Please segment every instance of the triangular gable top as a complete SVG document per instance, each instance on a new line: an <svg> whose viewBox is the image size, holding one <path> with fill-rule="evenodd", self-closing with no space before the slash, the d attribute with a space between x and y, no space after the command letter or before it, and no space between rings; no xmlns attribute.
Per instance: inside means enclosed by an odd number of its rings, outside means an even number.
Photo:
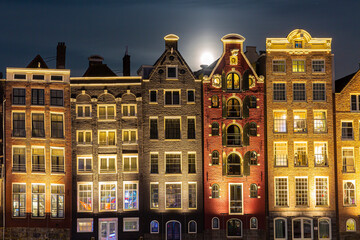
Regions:
<svg viewBox="0 0 360 240"><path fill-rule="evenodd" d="M26 68L39 68L48 69L48 67L44 60L43 59L40 55L37 55L27 66Z"/></svg>
<svg viewBox="0 0 360 240"><path fill-rule="evenodd" d="M357 72L350 74L346 76L335 81L335 93L340 93L345 89L349 87L353 83L351 82L355 81L358 77L360 81L360 70L357 71Z"/></svg>

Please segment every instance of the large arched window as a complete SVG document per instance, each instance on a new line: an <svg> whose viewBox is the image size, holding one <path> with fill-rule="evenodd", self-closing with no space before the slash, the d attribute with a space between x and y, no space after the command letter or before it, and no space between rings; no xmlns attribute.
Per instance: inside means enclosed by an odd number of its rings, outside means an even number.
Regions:
<svg viewBox="0 0 360 240"><path fill-rule="evenodd" d="M228 119L229 118L240 118L241 116L241 108L239 100L238 100L235 98L230 98L227 102L226 107L226 111Z"/></svg>
<svg viewBox="0 0 360 240"><path fill-rule="evenodd" d="M190 222L189 220L188 227L188 233L197 233L197 225L196 221L192 220Z"/></svg>
<svg viewBox="0 0 360 240"><path fill-rule="evenodd" d="M214 108L218 108L219 106L219 99L217 95L213 95L211 98L211 107Z"/></svg>
<svg viewBox="0 0 360 240"><path fill-rule="evenodd" d="M309 218L294 218L292 222L293 238L294 240L297 239L313 239L313 220Z"/></svg>
<svg viewBox="0 0 360 240"><path fill-rule="evenodd" d="M213 122L211 126L211 132L212 136L219 136L219 123L215 122Z"/></svg>
<svg viewBox="0 0 360 240"><path fill-rule="evenodd" d="M239 90L240 88L240 78L238 74L233 72L232 72L228 74L226 78L227 85L225 86L227 86L227 90Z"/></svg>
<svg viewBox="0 0 360 240"><path fill-rule="evenodd" d="M211 187L211 193L212 199L219 198L220 196L220 188L218 184L213 184Z"/></svg>
<svg viewBox="0 0 360 240"><path fill-rule="evenodd" d="M258 219L256 217L252 217L250 220L250 229L258 229Z"/></svg>
<svg viewBox="0 0 360 240"><path fill-rule="evenodd" d="M250 165L257 165L258 164L257 157L257 153L255 151L251 151L253 152L250 152Z"/></svg>
<svg viewBox="0 0 360 240"><path fill-rule="evenodd" d="M218 217L214 217L213 219L212 217L212 229L220 229L220 222Z"/></svg>
<svg viewBox="0 0 360 240"><path fill-rule="evenodd" d="M180 222L173 220L172 221L168 221L166 224L166 240L181 240L181 226Z"/></svg>
<svg viewBox="0 0 360 240"><path fill-rule="evenodd" d="M241 175L242 171L241 170L241 159L239 155L235 153L231 153L227 158L227 175Z"/></svg>
<svg viewBox="0 0 360 240"><path fill-rule="evenodd" d="M254 183L250 185L250 198L257 198L258 196L258 186Z"/></svg>
<svg viewBox="0 0 360 240"><path fill-rule="evenodd" d="M154 234L155 233L159 233L159 222L155 220L153 220L152 222L151 220L150 227L150 233Z"/></svg>
<svg viewBox="0 0 360 240"><path fill-rule="evenodd" d="M331 239L331 219L329 218L320 218L318 221L319 239Z"/></svg>
<svg viewBox="0 0 360 240"><path fill-rule="evenodd" d="M237 146L241 145L241 132L240 128L236 125L230 125L227 129L227 136L226 134L227 140L227 146Z"/></svg>
<svg viewBox="0 0 360 240"><path fill-rule="evenodd" d="M346 224L346 231L355 232L356 230L356 221L354 219L350 218L351 219L347 219Z"/></svg>
<svg viewBox="0 0 360 240"><path fill-rule="evenodd" d="M214 165L219 165L219 152L215 150L215 151L212 152L211 159L211 164Z"/></svg>
<svg viewBox="0 0 360 240"><path fill-rule="evenodd" d="M241 220L237 219L231 219L227 221L227 237L242 237L242 224Z"/></svg>
<svg viewBox="0 0 360 240"><path fill-rule="evenodd" d="M344 181L344 193L343 198L345 207L346 206L354 205L356 204L355 199L355 187L354 183L350 181L346 181L345 183Z"/></svg>
<svg viewBox="0 0 360 240"><path fill-rule="evenodd" d="M275 218L274 221L274 239L287 239L287 220L284 218Z"/></svg>

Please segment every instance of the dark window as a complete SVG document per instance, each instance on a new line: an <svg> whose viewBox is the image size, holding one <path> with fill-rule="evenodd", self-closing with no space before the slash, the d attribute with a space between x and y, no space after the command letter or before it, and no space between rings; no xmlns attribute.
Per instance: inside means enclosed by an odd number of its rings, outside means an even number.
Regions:
<svg viewBox="0 0 360 240"><path fill-rule="evenodd" d="M195 139L195 119L193 118L188 118L188 139Z"/></svg>
<svg viewBox="0 0 360 240"><path fill-rule="evenodd" d="M59 114L51 114L51 137L54 138L62 138L64 137L63 128L63 115Z"/></svg>
<svg viewBox="0 0 360 240"><path fill-rule="evenodd" d="M24 137L26 136L25 125L25 113L13 113L13 137Z"/></svg>
<svg viewBox="0 0 360 240"><path fill-rule="evenodd" d="M64 102L63 104L63 90L50 90L50 104L53 106L63 106Z"/></svg>
<svg viewBox="0 0 360 240"><path fill-rule="evenodd" d="M177 68L175 67L168 67L167 70L167 78L177 78Z"/></svg>
<svg viewBox="0 0 360 240"><path fill-rule="evenodd" d="M285 83L274 83L273 86L273 100L276 101L286 101L286 87Z"/></svg>
<svg viewBox="0 0 360 240"><path fill-rule="evenodd" d="M280 73L278 72L282 73L285 73L286 68L286 64L285 60L273 60L273 72Z"/></svg>
<svg viewBox="0 0 360 240"><path fill-rule="evenodd" d="M51 80L54 81L63 81L63 76L59 76L53 75L52 77L51 75Z"/></svg>
<svg viewBox="0 0 360 240"><path fill-rule="evenodd" d="M250 187L250 198L257 198L258 196L258 186L255 184L251 184Z"/></svg>
<svg viewBox="0 0 360 240"><path fill-rule="evenodd" d="M353 127L352 122L342 122L342 139L345 140L352 140L353 138Z"/></svg>
<svg viewBox="0 0 360 240"><path fill-rule="evenodd" d="M44 114L40 113L33 113L32 116L32 137L45 137L44 122Z"/></svg>
<svg viewBox="0 0 360 240"><path fill-rule="evenodd" d="M212 159L211 164L214 165L219 165L219 152L215 150L215 151L212 152Z"/></svg>
<svg viewBox="0 0 360 240"><path fill-rule="evenodd" d="M360 95L351 95L351 110L354 111L359 111L360 109Z"/></svg>
<svg viewBox="0 0 360 240"><path fill-rule="evenodd" d="M188 90L187 99L188 102L195 102L195 94L194 90Z"/></svg>
<svg viewBox="0 0 360 240"><path fill-rule="evenodd" d="M44 89L32 89L31 102L32 105L44 105Z"/></svg>
<svg viewBox="0 0 360 240"><path fill-rule="evenodd" d="M313 100L316 101L324 101L326 100L325 87L325 83L314 83L313 86Z"/></svg>
<svg viewBox="0 0 360 240"><path fill-rule="evenodd" d="M286 220L284 219L276 219L275 222L275 230L274 228L275 234L275 238L278 238L285 239L287 235L286 232L287 228L286 227Z"/></svg>
<svg viewBox="0 0 360 240"><path fill-rule="evenodd" d="M150 102L152 103L156 103L157 101L157 91L155 90L150 90Z"/></svg>
<svg viewBox="0 0 360 240"><path fill-rule="evenodd" d="M181 173L181 155L179 154L166 154L166 173L168 174L172 174Z"/></svg>
<svg viewBox="0 0 360 240"><path fill-rule="evenodd" d="M294 83L293 86L293 100L296 101L306 101L306 94L305 83Z"/></svg>
<svg viewBox="0 0 360 240"><path fill-rule="evenodd" d="M257 106L257 100L255 96L251 96L250 99L250 103L249 107L252 108L256 108Z"/></svg>
<svg viewBox="0 0 360 240"><path fill-rule="evenodd" d="M295 48L302 48L302 41L295 41Z"/></svg>
<svg viewBox="0 0 360 240"><path fill-rule="evenodd" d="M13 91L13 105L25 105L26 93L24 88L14 88Z"/></svg>
<svg viewBox="0 0 360 240"><path fill-rule="evenodd" d="M180 133L180 119L165 119L165 139L179 139L181 138Z"/></svg>
<svg viewBox="0 0 360 240"><path fill-rule="evenodd" d="M313 60L312 63L312 68L313 72L320 73L326 72L325 71L325 61L323 60Z"/></svg>
<svg viewBox="0 0 360 240"><path fill-rule="evenodd" d="M251 123L250 124L250 128L249 135L252 136L257 136L257 124L253 122Z"/></svg>
<svg viewBox="0 0 360 240"><path fill-rule="evenodd" d="M151 167L150 172L151 173L155 174L159 173L158 170L158 155L157 153L154 153L150 154Z"/></svg>
<svg viewBox="0 0 360 240"><path fill-rule="evenodd" d="M227 130L227 145L230 146L237 146L241 145L241 135L240 128L238 126L234 125L230 125Z"/></svg>
<svg viewBox="0 0 360 240"><path fill-rule="evenodd" d="M219 136L219 124L217 122L213 122L215 123L212 123L211 128L211 132L212 136Z"/></svg>
<svg viewBox="0 0 360 240"><path fill-rule="evenodd" d="M158 119L150 119L150 139L158 139Z"/></svg>
<svg viewBox="0 0 360 240"><path fill-rule="evenodd" d="M211 188L211 193L212 199L217 198L221 197L220 196L220 188L218 184L213 184Z"/></svg>
<svg viewBox="0 0 360 240"><path fill-rule="evenodd" d="M24 74L15 74L14 77L14 79L26 79L26 75Z"/></svg>
<svg viewBox="0 0 360 240"><path fill-rule="evenodd" d="M194 153L189 153L188 156L188 173L196 173L196 154Z"/></svg>
<svg viewBox="0 0 360 240"><path fill-rule="evenodd" d="M257 153L254 151L253 150L250 154L250 165L257 165Z"/></svg>
<svg viewBox="0 0 360 240"><path fill-rule="evenodd" d="M227 175L241 175L241 161L240 156L234 153L232 153L228 156L227 161Z"/></svg>
<svg viewBox="0 0 360 240"><path fill-rule="evenodd" d="M33 80L44 80L44 75L33 75Z"/></svg>
<svg viewBox="0 0 360 240"><path fill-rule="evenodd" d="M165 105L179 105L180 103L180 92L178 91L165 91Z"/></svg>
<svg viewBox="0 0 360 240"><path fill-rule="evenodd" d="M195 221L190 221L189 224L189 228L188 232L191 233L196 233L197 232L197 228L196 223Z"/></svg>
<svg viewBox="0 0 360 240"><path fill-rule="evenodd" d="M15 172L26 172L26 163L25 152L25 148L23 147L14 147L13 150L13 165L12 170Z"/></svg>

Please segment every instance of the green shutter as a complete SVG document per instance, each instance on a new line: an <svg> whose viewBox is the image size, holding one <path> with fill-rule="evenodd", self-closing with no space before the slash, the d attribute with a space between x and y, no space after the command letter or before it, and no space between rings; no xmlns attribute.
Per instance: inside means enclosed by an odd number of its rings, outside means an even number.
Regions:
<svg viewBox="0 0 360 240"><path fill-rule="evenodd" d="M244 127L243 136L243 144L244 146L248 146L250 141L249 137L250 127L249 123L246 123Z"/></svg>
<svg viewBox="0 0 360 240"><path fill-rule="evenodd" d="M224 90L228 89L226 87L226 77L224 72L222 75L222 89Z"/></svg>
<svg viewBox="0 0 360 240"><path fill-rule="evenodd" d="M244 118L248 118L249 116L249 114L250 100L249 96L246 96L243 103L243 116Z"/></svg>
<svg viewBox="0 0 360 240"><path fill-rule="evenodd" d="M244 159L243 170L244 168L243 175L245 176L249 176L250 174L250 151L249 151L245 154Z"/></svg>
<svg viewBox="0 0 360 240"><path fill-rule="evenodd" d="M249 72L247 69L243 75L243 79L242 90L247 91L245 90L249 90Z"/></svg>
<svg viewBox="0 0 360 240"><path fill-rule="evenodd" d="M222 117L225 118L226 118L226 114L227 116L226 111L226 99L224 95L222 97Z"/></svg>
<svg viewBox="0 0 360 240"><path fill-rule="evenodd" d="M223 146L226 146L226 128L224 122L222 125L222 142Z"/></svg>
<svg viewBox="0 0 360 240"><path fill-rule="evenodd" d="M226 176L226 163L227 159L225 158L224 157L223 152L221 157L222 161L222 175L225 176Z"/></svg>

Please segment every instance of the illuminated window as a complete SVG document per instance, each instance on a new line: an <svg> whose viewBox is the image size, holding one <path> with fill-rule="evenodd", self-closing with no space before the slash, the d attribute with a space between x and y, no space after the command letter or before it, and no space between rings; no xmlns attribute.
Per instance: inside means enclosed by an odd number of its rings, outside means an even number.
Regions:
<svg viewBox="0 0 360 240"><path fill-rule="evenodd" d="M328 204L328 194L329 190L328 183L328 178L324 177L315 177L316 196L316 206L327 206Z"/></svg>
<svg viewBox="0 0 360 240"><path fill-rule="evenodd" d="M258 229L258 219L256 217L252 217L250 220L250 229Z"/></svg>
<svg viewBox="0 0 360 240"><path fill-rule="evenodd" d="M293 111L294 123L294 132L299 133L303 133L307 132L306 115L306 111L301 110L303 111L295 110L297 111Z"/></svg>
<svg viewBox="0 0 360 240"><path fill-rule="evenodd" d="M212 229L220 229L220 223L219 218L215 217L213 218L212 219Z"/></svg>
<svg viewBox="0 0 360 240"><path fill-rule="evenodd" d="M90 118L91 116L91 105L78 105L76 106L77 114L77 118Z"/></svg>
<svg viewBox="0 0 360 240"><path fill-rule="evenodd" d="M286 61L284 60L273 60L272 63L273 68L272 68L274 73L285 73L286 69Z"/></svg>
<svg viewBox="0 0 360 240"><path fill-rule="evenodd" d="M240 102L235 98L231 98L227 101L226 105L227 113L227 117L230 118L237 118L241 117L241 109Z"/></svg>
<svg viewBox="0 0 360 240"><path fill-rule="evenodd" d="M114 239L118 239L118 218L100 218L99 221L99 238L97 239L107 240Z"/></svg>
<svg viewBox="0 0 360 240"><path fill-rule="evenodd" d="M303 45L302 41L295 41L294 43L294 47L297 48L302 48L303 46Z"/></svg>
<svg viewBox="0 0 360 240"><path fill-rule="evenodd" d="M227 175L240 175L242 174L241 163L241 159L239 155L235 153L231 153L227 158Z"/></svg>
<svg viewBox="0 0 360 240"><path fill-rule="evenodd" d="M243 212L243 193L242 184L229 183L229 202L230 214L242 214Z"/></svg>
<svg viewBox="0 0 360 240"><path fill-rule="evenodd" d="M188 185L188 189L189 205L189 209L196 209L197 207L197 190L196 192L197 188L196 183L189 183Z"/></svg>
<svg viewBox="0 0 360 240"><path fill-rule="evenodd" d="M342 123L342 140L353 140L353 122L351 121L344 121L340 122Z"/></svg>
<svg viewBox="0 0 360 240"><path fill-rule="evenodd" d="M115 173L116 171L116 156L99 156L100 168L100 173Z"/></svg>
<svg viewBox="0 0 360 240"><path fill-rule="evenodd" d="M26 184L24 183L14 183L12 187L13 187L12 192L12 207L13 205L12 212L12 216L15 217L24 217L26 216L25 211L26 213Z"/></svg>
<svg viewBox="0 0 360 240"><path fill-rule="evenodd" d="M32 148L32 172L45 172L45 149L43 148L38 147L36 148Z"/></svg>
<svg viewBox="0 0 360 240"><path fill-rule="evenodd" d="M78 183L78 211L81 212L86 212L90 211L90 213L93 209L93 196L92 183Z"/></svg>
<svg viewBox="0 0 360 240"><path fill-rule="evenodd" d="M351 94L351 111L360 111L360 95Z"/></svg>
<svg viewBox="0 0 360 240"><path fill-rule="evenodd" d="M100 185L100 189L99 194L100 192L100 198L99 207L100 211L112 211L117 209L117 200L116 202L117 196L116 183L104 182L100 182L99 185Z"/></svg>
<svg viewBox="0 0 360 240"><path fill-rule="evenodd" d="M25 88L13 88L13 96L12 101L13 99L12 104L15 105L25 105L26 101L26 92Z"/></svg>
<svg viewBox="0 0 360 240"><path fill-rule="evenodd" d="M77 221L77 232L93 232L93 218L78 218Z"/></svg>
<svg viewBox="0 0 360 240"><path fill-rule="evenodd" d="M98 105L98 119L101 120L111 120L115 119L115 105Z"/></svg>
<svg viewBox="0 0 360 240"><path fill-rule="evenodd" d="M78 156L77 161L78 159L78 172L80 173L91 172L92 170L92 158L91 156L89 157Z"/></svg>
<svg viewBox="0 0 360 240"><path fill-rule="evenodd" d="M241 144L241 133L240 129L237 125L233 124L229 126L228 125L226 136L226 140L227 146L240 146Z"/></svg>
<svg viewBox="0 0 360 240"><path fill-rule="evenodd" d="M165 90L165 105L180 105L180 90Z"/></svg>
<svg viewBox="0 0 360 240"><path fill-rule="evenodd" d="M150 208L158 208L159 206L159 184L157 183L150 183Z"/></svg>
<svg viewBox="0 0 360 240"><path fill-rule="evenodd" d="M305 142L294 142L294 165L297 166L306 166L308 165L307 152L307 143Z"/></svg>
<svg viewBox="0 0 360 240"><path fill-rule="evenodd" d="M159 173L158 168L158 153L151 153L150 156L150 164L151 170L150 168L150 173L154 174L158 174Z"/></svg>
<svg viewBox="0 0 360 240"><path fill-rule="evenodd" d="M286 166L288 165L287 158L287 143L285 142L274 142L274 152L275 166Z"/></svg>
<svg viewBox="0 0 360 240"><path fill-rule="evenodd" d="M45 137L44 120L44 114L42 113L32 113L32 137Z"/></svg>
<svg viewBox="0 0 360 240"><path fill-rule="evenodd" d="M135 117L137 114L137 108L136 104L122 104L122 116L125 117Z"/></svg>
<svg viewBox="0 0 360 240"><path fill-rule="evenodd" d="M314 156L315 166L328 166L327 148L327 143L325 142L314 142Z"/></svg>
<svg viewBox="0 0 360 240"><path fill-rule="evenodd" d="M214 136L219 136L219 124L217 122L213 122L211 126L211 135Z"/></svg>
<svg viewBox="0 0 360 240"><path fill-rule="evenodd" d="M177 69L178 70L177 66L166 66L167 79L177 79L178 77L178 73Z"/></svg>
<svg viewBox="0 0 360 240"><path fill-rule="evenodd" d="M181 184L177 183L166 183L166 208L169 209L181 209L182 207L181 202Z"/></svg>
<svg viewBox="0 0 360 240"><path fill-rule="evenodd" d="M124 181L124 202L123 204L124 210L138 210L138 182L134 182Z"/></svg>
<svg viewBox="0 0 360 240"><path fill-rule="evenodd" d="M277 133L286 133L287 131L286 122L287 116L286 111L275 111L273 112L274 118L274 132Z"/></svg>
<svg viewBox="0 0 360 240"><path fill-rule="evenodd" d="M123 155L123 172L138 172L138 156L136 155Z"/></svg>
<svg viewBox="0 0 360 240"><path fill-rule="evenodd" d="M25 121L25 113L15 112L13 112L13 127L12 136L15 137L24 137L26 136Z"/></svg>
<svg viewBox="0 0 360 240"><path fill-rule="evenodd" d="M315 73L324 73L325 71L325 61L323 60L312 60L312 71Z"/></svg>
<svg viewBox="0 0 360 240"><path fill-rule="evenodd" d="M305 71L305 60L293 60L292 62L292 66L293 72L298 73L304 73Z"/></svg>
<svg viewBox="0 0 360 240"><path fill-rule="evenodd" d="M293 83L293 100L296 101L306 101L306 90L305 83Z"/></svg>
<svg viewBox="0 0 360 240"><path fill-rule="evenodd" d="M63 123L63 115L61 114L51 114L51 137L54 138L64 138Z"/></svg>
<svg viewBox="0 0 360 240"><path fill-rule="evenodd" d="M313 220L309 218L296 218L292 220L293 235L293 239L313 239Z"/></svg>
<svg viewBox="0 0 360 240"><path fill-rule="evenodd" d="M227 85L227 89L230 90L239 90L240 88L240 79L239 75L233 72L232 72L228 74L226 78Z"/></svg>
<svg viewBox="0 0 360 240"><path fill-rule="evenodd" d="M253 184L250 185L250 198L257 198L258 196L258 187L257 185L253 183Z"/></svg>
<svg viewBox="0 0 360 240"><path fill-rule="evenodd" d="M275 177L275 206L282 207L288 206L288 179L285 177Z"/></svg>
<svg viewBox="0 0 360 240"><path fill-rule="evenodd" d="M219 106L219 99L217 95L213 95L211 98L211 107L214 108L218 108Z"/></svg>
<svg viewBox="0 0 360 240"><path fill-rule="evenodd" d="M188 227L188 232L189 234L193 233L197 233L197 225L196 221L192 220L190 222L189 220Z"/></svg>
<svg viewBox="0 0 360 240"><path fill-rule="evenodd" d="M196 154L194 153L188 153L188 173L196 173Z"/></svg>
<svg viewBox="0 0 360 240"><path fill-rule="evenodd" d="M295 192L296 202L296 206L308 206L308 181L307 177L295 177Z"/></svg>
<svg viewBox="0 0 360 240"><path fill-rule="evenodd" d="M195 90L187 90L187 102L190 103L195 103Z"/></svg>
<svg viewBox="0 0 360 240"><path fill-rule="evenodd" d="M158 139L158 119L156 118L151 118L150 121L150 139Z"/></svg>
<svg viewBox="0 0 360 240"><path fill-rule="evenodd" d="M242 237L242 221L238 219L231 219L227 221L227 237Z"/></svg>
<svg viewBox="0 0 360 240"><path fill-rule="evenodd" d="M44 96L44 89L31 89L31 104L34 105L44 105L45 101Z"/></svg>
<svg viewBox="0 0 360 240"><path fill-rule="evenodd" d="M64 163L65 165L64 154L64 148L51 148L51 172L58 173L63 173L65 172L65 168Z"/></svg>
<svg viewBox="0 0 360 240"><path fill-rule="evenodd" d="M13 147L13 160L12 171L15 172L26 172L26 157L25 153L26 149L25 147Z"/></svg>
<svg viewBox="0 0 360 240"><path fill-rule="evenodd" d="M326 111L322 110L314 110L314 133L323 133L327 131L326 116Z"/></svg>
<svg viewBox="0 0 360 240"><path fill-rule="evenodd" d="M123 144L136 144L137 142L137 130L122 130L122 138Z"/></svg>
<svg viewBox="0 0 360 240"><path fill-rule="evenodd" d="M157 103L157 90L150 90L149 93L149 102L152 103Z"/></svg>
<svg viewBox="0 0 360 240"><path fill-rule="evenodd" d="M313 83L313 100L316 101L325 101L326 99L326 94L325 83Z"/></svg>
<svg viewBox="0 0 360 240"><path fill-rule="evenodd" d="M99 136L99 145L102 146L115 146L116 142L116 130L99 130L98 134Z"/></svg>
<svg viewBox="0 0 360 240"><path fill-rule="evenodd" d="M276 101L286 101L286 87L285 83L273 83L273 100Z"/></svg>
<svg viewBox="0 0 360 240"><path fill-rule="evenodd" d="M78 130L77 133L77 144L80 145L91 145L92 143L92 131L90 130Z"/></svg>
<svg viewBox="0 0 360 240"><path fill-rule="evenodd" d="M331 239L331 219L329 218L320 218L318 221L318 225L319 233L318 231L319 237L319 239Z"/></svg>
<svg viewBox="0 0 360 240"><path fill-rule="evenodd" d="M341 170L345 173L351 173L355 172L354 152L354 149L352 148L347 148L343 147L342 150L342 151L343 169Z"/></svg>
<svg viewBox="0 0 360 240"><path fill-rule="evenodd" d="M283 240L287 239L287 222L286 218L275 218L274 221L274 238L277 240Z"/></svg>
<svg viewBox="0 0 360 240"><path fill-rule="evenodd" d="M344 206L354 206L356 205L355 190L355 181L344 181L343 188L344 186L343 201Z"/></svg>
<svg viewBox="0 0 360 240"><path fill-rule="evenodd" d="M64 106L64 101L63 90L50 90L50 105L53 106Z"/></svg>
<svg viewBox="0 0 360 240"><path fill-rule="evenodd" d="M212 152L211 159L211 164L214 165L219 165L219 152L215 150L215 151Z"/></svg>
<svg viewBox="0 0 360 240"><path fill-rule="evenodd" d="M188 126L187 133L187 138L190 139L195 139L195 118L193 117L188 117L187 120L187 128Z"/></svg>
<svg viewBox="0 0 360 240"><path fill-rule="evenodd" d="M32 217L45 217L45 184L32 184L32 207L31 209L32 213Z"/></svg>
<svg viewBox="0 0 360 240"><path fill-rule="evenodd" d="M139 218L123 218L123 231L126 232L134 232L139 231Z"/></svg>
<svg viewBox="0 0 360 240"><path fill-rule="evenodd" d="M53 185L52 183L51 188L51 217L54 218L64 218L65 214L64 206L65 202L65 190L64 192L65 186L63 185Z"/></svg>
<svg viewBox="0 0 360 240"><path fill-rule="evenodd" d="M165 121L165 139L180 139L181 137L180 118L176 119L172 119L166 118Z"/></svg>
<svg viewBox="0 0 360 240"><path fill-rule="evenodd" d="M356 221L354 219L350 218L351 219L347 219L346 224L346 231L355 232L356 230Z"/></svg>
<svg viewBox="0 0 360 240"><path fill-rule="evenodd" d="M159 233L159 222L155 220L153 220L152 222L151 220L150 227L150 233L154 234Z"/></svg>
<svg viewBox="0 0 360 240"><path fill-rule="evenodd" d="M218 184L213 184L211 187L211 195L212 199L219 198L220 196L220 188Z"/></svg>
<svg viewBox="0 0 360 240"><path fill-rule="evenodd" d="M166 162L166 174L181 174L181 154L179 153L167 153L165 154Z"/></svg>

